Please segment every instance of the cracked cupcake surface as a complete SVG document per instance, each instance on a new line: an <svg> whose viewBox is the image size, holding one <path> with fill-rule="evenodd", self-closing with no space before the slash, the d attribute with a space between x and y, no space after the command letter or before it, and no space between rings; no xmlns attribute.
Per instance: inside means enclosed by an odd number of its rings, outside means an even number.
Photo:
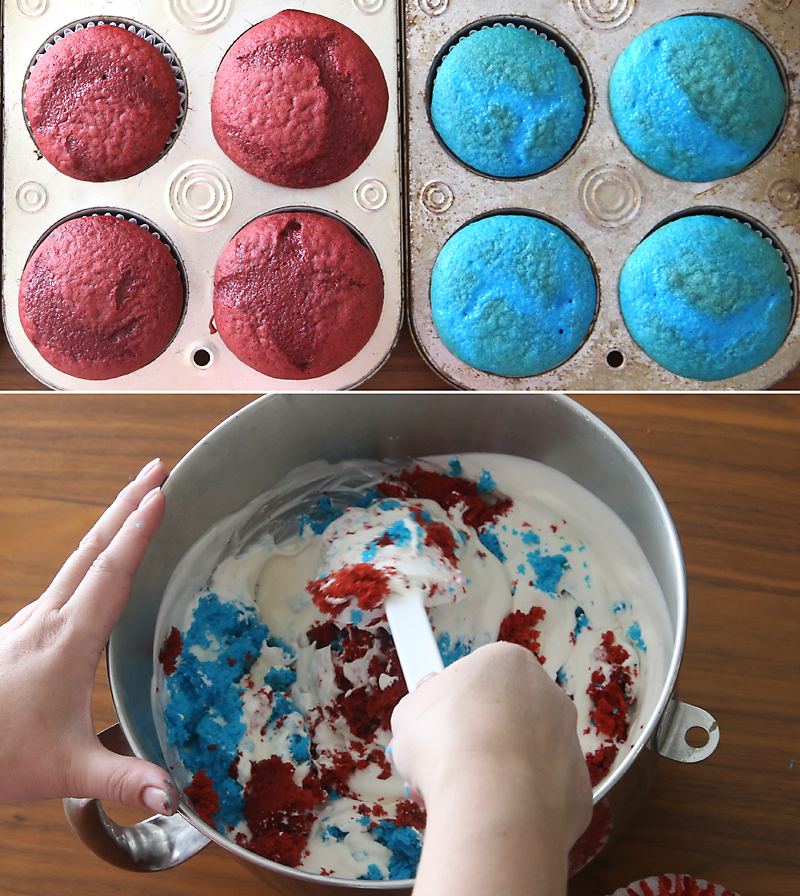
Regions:
<svg viewBox="0 0 800 896"><path fill-rule="evenodd" d="M25 108L35 141L43 156L60 172L78 180L100 182L124 179L142 171L158 159L174 130L180 110L180 99L175 74L163 54L145 39L119 26L101 24L73 32L57 41L35 64L25 89Z"/></svg>
<svg viewBox="0 0 800 896"><path fill-rule="evenodd" d="M354 357L367 344L379 321L383 306L384 289L382 271L372 252L339 220L316 212L288 212L268 215L251 222L232 239L219 258L214 277L214 324L227 347L242 361L263 374L282 379L310 379L333 372Z"/></svg>
<svg viewBox="0 0 800 896"><path fill-rule="evenodd" d="M388 111L388 89L380 64L365 42L350 28L326 17L298 10L284 10L243 33L226 54L216 75L211 103L212 127L216 141L229 158L245 171L269 183L297 189L324 186L345 179L365 161L380 137Z"/></svg>
<svg viewBox="0 0 800 896"><path fill-rule="evenodd" d="M123 376L144 367L161 354L173 338L180 323L184 306L184 289L176 261L164 243L137 224L111 215L97 215L67 220L52 231L31 256L24 270L19 293L19 319L29 340L45 360L59 371L84 379L101 380Z"/></svg>
<svg viewBox="0 0 800 896"><path fill-rule="evenodd" d="M636 37L618 58L611 75L609 97L613 120L621 137L632 153L660 174L682 181L706 182L735 175L749 165L763 152L777 131L786 107L786 94L779 71L770 51L752 31L731 19L714 16L691 15L672 18L655 25Z"/></svg>

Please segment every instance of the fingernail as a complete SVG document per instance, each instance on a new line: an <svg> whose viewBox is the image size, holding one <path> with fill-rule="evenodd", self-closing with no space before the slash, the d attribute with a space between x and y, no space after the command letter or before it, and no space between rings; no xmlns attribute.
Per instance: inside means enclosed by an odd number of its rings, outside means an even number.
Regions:
<svg viewBox="0 0 800 896"><path fill-rule="evenodd" d="M161 487L156 487L146 494L140 503L139 508L143 507L151 501L157 494L161 493Z"/></svg>
<svg viewBox="0 0 800 896"><path fill-rule="evenodd" d="M417 688L421 687L424 684L428 682L437 675L440 673L436 672L430 672L421 678L417 684Z"/></svg>
<svg viewBox="0 0 800 896"><path fill-rule="evenodd" d="M149 786L143 792L142 797L144 804L152 811L160 814L169 810L169 799L165 791L153 786Z"/></svg>
<svg viewBox="0 0 800 896"><path fill-rule="evenodd" d="M137 481L143 478L150 472L151 472L160 461L160 458L155 458L145 465L137 475L136 480Z"/></svg>

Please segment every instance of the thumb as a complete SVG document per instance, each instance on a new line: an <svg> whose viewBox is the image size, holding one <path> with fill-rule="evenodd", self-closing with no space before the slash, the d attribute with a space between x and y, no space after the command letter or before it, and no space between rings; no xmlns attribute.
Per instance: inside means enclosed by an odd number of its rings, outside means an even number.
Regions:
<svg viewBox="0 0 800 896"><path fill-rule="evenodd" d="M163 769L150 762L132 757L121 756L106 749L98 743L97 748L84 757L83 766L75 783L79 794L135 808L146 809L158 814L171 815L176 812L178 800L177 789L170 777Z"/></svg>

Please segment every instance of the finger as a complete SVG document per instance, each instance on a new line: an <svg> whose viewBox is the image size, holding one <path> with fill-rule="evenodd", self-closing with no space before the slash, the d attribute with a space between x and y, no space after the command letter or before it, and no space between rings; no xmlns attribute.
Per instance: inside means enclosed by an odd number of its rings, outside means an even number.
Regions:
<svg viewBox="0 0 800 896"><path fill-rule="evenodd" d="M80 583L96 559L118 532L129 515L138 507L144 496L154 488L163 484L167 475L167 467L157 458L143 468L134 480L125 487L87 535L83 538L78 548L68 559L43 596L46 602L55 607L60 607L66 602Z"/></svg>
<svg viewBox="0 0 800 896"><path fill-rule="evenodd" d="M101 646L106 643L129 597L133 578L143 558L151 539L162 521L165 508L165 498L159 487L146 495L139 506L128 518L106 548L97 558L61 611L72 624L73 636Z"/></svg>
<svg viewBox="0 0 800 896"><path fill-rule="evenodd" d="M146 809L158 814L171 815L177 810L178 794L170 776L162 769L152 763L132 757L124 757L105 749L98 742L96 748L80 757L80 766L70 783L71 796L79 798L96 798L135 808Z"/></svg>

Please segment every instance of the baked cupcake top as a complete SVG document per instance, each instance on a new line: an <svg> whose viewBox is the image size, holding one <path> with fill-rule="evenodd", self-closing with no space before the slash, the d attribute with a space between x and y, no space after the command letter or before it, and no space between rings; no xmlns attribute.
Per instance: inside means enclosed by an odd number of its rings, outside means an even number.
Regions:
<svg viewBox="0 0 800 896"><path fill-rule="evenodd" d="M532 31L512 26L483 27L458 41L443 58L434 78L431 96L431 121L438 135L451 152L464 163L482 173L497 177L524 177L539 173L558 163L569 151L578 137L584 120L585 102L578 74L563 52L547 39Z"/></svg>
<svg viewBox="0 0 800 896"><path fill-rule="evenodd" d="M136 224L113 216L91 216L68 220L54 229L33 253L24 270L19 295L20 320L25 333L44 359L56 369L79 378L94 380L114 378L138 370L160 355L174 336L182 316L185 294L176 262L168 249L159 239Z"/></svg>
<svg viewBox="0 0 800 896"><path fill-rule="evenodd" d="M791 283L779 252L765 239L741 221L713 215L692 215L675 220L657 229L636 248L623 268L620 279L620 303L624 320L634 340L650 357L675 374L704 381L719 380L745 373L770 359L781 346L792 322L793 304Z"/></svg>
<svg viewBox="0 0 800 896"><path fill-rule="evenodd" d="M377 260L342 221L316 212L283 212L260 217L243 228L228 244L217 263L214 284L214 323L226 346L243 362L268 376L284 379L312 379L332 372L354 357L365 346L377 326L383 306L383 278Z"/></svg>
<svg viewBox="0 0 800 896"><path fill-rule="evenodd" d="M513 377L532 376L557 366L573 355L586 338L594 318L597 301L596 283L591 264L583 251L561 228L540 218L522 214L499 214L473 221L456 232L443 247L433 267L431 285L431 306L434 325L445 346L457 357L474 368L498 375Z"/></svg>
<svg viewBox="0 0 800 896"><path fill-rule="evenodd" d="M35 63L25 90L25 109L36 144L45 158L59 171L77 180L101 182L123 179L138 173L152 164L161 154L175 127L180 110L180 98L175 75L162 53L143 38L119 26L102 24L76 31L59 40Z"/></svg>
<svg viewBox="0 0 800 896"><path fill-rule="evenodd" d="M752 31L731 19L713 16L690 15L670 19L655 25L634 39L617 60L610 78L610 105L617 131L632 153L659 173L682 181L703 182L736 175L762 154L780 126L786 105L786 96L778 68L768 49Z"/></svg>
<svg viewBox="0 0 800 896"><path fill-rule="evenodd" d="M380 64L365 42L351 29L322 15L287 9L251 28L232 45L217 71L211 103L212 127L215 139L224 152L243 170L269 183L292 188L321 187L342 180L358 168L372 151L383 129L388 108L388 89Z"/></svg>

